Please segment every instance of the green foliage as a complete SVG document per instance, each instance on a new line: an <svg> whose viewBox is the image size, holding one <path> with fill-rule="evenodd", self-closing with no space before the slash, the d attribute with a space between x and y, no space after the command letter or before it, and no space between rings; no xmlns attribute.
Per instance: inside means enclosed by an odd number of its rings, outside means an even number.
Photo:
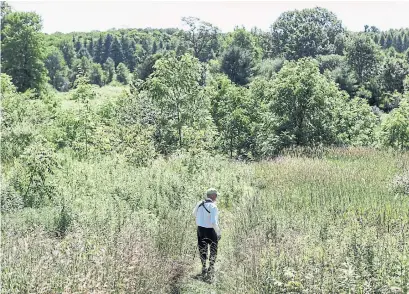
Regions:
<svg viewBox="0 0 409 294"><path fill-rule="evenodd" d="M409 64L403 58L397 57L387 57L385 61L384 67L382 75L382 80L384 84L384 88L387 92L391 93L395 91L395 90L402 93L404 89L403 82L405 78L409 73Z"/></svg>
<svg viewBox="0 0 409 294"><path fill-rule="evenodd" d="M1 126L1 140L2 144L1 157L2 164L8 165L13 163L33 141L48 124L51 119L55 114L54 109L54 103L45 99L41 100L33 100L31 92L22 93L18 93L16 87L13 85L9 76L1 74L1 111L2 115Z"/></svg>
<svg viewBox="0 0 409 294"><path fill-rule="evenodd" d="M69 40L66 40L62 41L59 47L64 57L64 59L66 63L69 67L72 67L73 62L76 57L76 55L74 47L72 43L73 42L67 41Z"/></svg>
<svg viewBox="0 0 409 294"><path fill-rule="evenodd" d="M347 47L347 52L346 56L348 63L354 71L356 75L357 79L360 84L367 82L373 77L379 74L380 70L381 62L380 49L369 36L361 34L357 34L349 43Z"/></svg>
<svg viewBox="0 0 409 294"><path fill-rule="evenodd" d="M347 33L333 14L320 8L284 13L272 27L272 35L255 28L250 32L241 27L225 35L212 25L193 18L184 18L189 30L184 32L176 29L123 29L98 32L42 35L39 31L39 18L32 14L15 14L6 3L1 2L2 39L20 45L41 43L51 84L58 90L69 90L64 78L69 76L73 89L68 93L50 91L41 93L41 99L35 99L32 89L21 94L13 84L14 76L1 74L1 152L2 282L2 289L8 293L92 292L133 293L193 293L207 291L226 293L371 293L408 292L409 252L403 244L406 237L404 227L408 220L407 181L409 129L409 81L407 56L401 53L409 41L404 30L382 32L367 25L363 34ZM210 185L218 188L224 244L219 256L217 284L203 286L187 277L196 270L192 258L195 247L195 226L191 219L191 207ZM375 150L371 146L396 148L399 152ZM22 33L40 38L21 41ZM244 162L229 160L218 153L223 154ZM135 78L129 86L130 70ZM301 57L313 55L316 60ZM377 43L387 48L382 52ZM22 61L17 59L15 71Z"/></svg>
<svg viewBox="0 0 409 294"><path fill-rule="evenodd" d="M319 67L321 75L322 74L326 71L332 71L340 67L345 66L345 59L344 57L340 55L333 54L331 55L320 55L316 57L316 58L319 63Z"/></svg>
<svg viewBox="0 0 409 294"><path fill-rule="evenodd" d="M101 65L97 63L92 63L91 68L89 74L89 80L91 84L100 85L98 86L103 86L105 83L106 78L105 77L104 72Z"/></svg>
<svg viewBox="0 0 409 294"><path fill-rule="evenodd" d="M211 122L209 110L209 100L204 90L200 85L201 75L201 66L198 60L189 55L184 55L180 57L168 56L160 59L154 64L155 71L146 81L144 87L150 102L155 110L155 123L156 127L155 138L158 150L163 153L167 154L174 151L178 148L184 148L188 149L197 144L205 146L211 142L212 133L211 128ZM152 115L146 113L143 115Z"/></svg>
<svg viewBox="0 0 409 294"><path fill-rule="evenodd" d="M122 47L122 45L117 37L114 37L113 42L110 48L110 57L114 62L116 67L121 63L124 61L124 55Z"/></svg>
<svg viewBox="0 0 409 294"><path fill-rule="evenodd" d="M80 59L75 59L73 62L73 70L71 74L70 80L73 85L74 85L78 76L88 76L91 74L92 68L92 63L90 59L84 56Z"/></svg>
<svg viewBox="0 0 409 294"><path fill-rule="evenodd" d="M129 70L124 63L119 63L116 70L117 74L117 80L121 83L126 85L130 83L130 74Z"/></svg>
<svg viewBox="0 0 409 294"><path fill-rule="evenodd" d="M154 72L154 66L157 60L158 60L164 56L158 52L157 54L151 55L147 58L144 61L144 62L139 65L138 70L137 69L139 79L144 80L146 80L149 76L151 74Z"/></svg>
<svg viewBox="0 0 409 294"><path fill-rule="evenodd" d="M250 107L249 97L246 89L235 85L225 76L217 77L214 86L215 93L211 100L212 110L212 116L218 129L219 135L217 147L223 152L228 154L233 158L233 154L237 156L245 155L249 149L250 129L251 123L249 115Z"/></svg>
<svg viewBox="0 0 409 294"><path fill-rule="evenodd" d="M382 130L382 141L385 146L390 146L399 149L409 149L409 100L406 96L400 103L399 107L393 110L382 122L381 128Z"/></svg>
<svg viewBox="0 0 409 294"><path fill-rule="evenodd" d="M304 9L300 11L296 10L282 13L278 19L274 23L271 28L271 34L274 54L283 56L287 59L291 60L309 56L314 57L317 55L336 54L335 40L336 36L344 31L341 23L333 13L323 8L318 7L313 9ZM340 48L337 53L339 54Z"/></svg>
<svg viewBox="0 0 409 294"><path fill-rule="evenodd" d="M182 39L187 43L189 47L193 49L193 55L201 61L207 61L215 57L213 56L218 53L219 48L219 44L218 35L220 34L220 30L216 27L195 17L183 17L182 20L188 28L188 30L182 34Z"/></svg>
<svg viewBox="0 0 409 294"><path fill-rule="evenodd" d="M116 76L115 65L114 61L110 58L108 58L104 64L103 68L104 68L106 79L106 83L108 84L115 80Z"/></svg>
<svg viewBox="0 0 409 294"><path fill-rule="evenodd" d="M280 71L284 64L285 60L284 58L276 58L274 59L264 59L258 67L257 70L258 75L266 78L269 79L273 78L276 73Z"/></svg>
<svg viewBox="0 0 409 294"><path fill-rule="evenodd" d="M61 51L54 46L49 52L45 60L45 66L48 72L49 81L52 86L56 89L60 91L67 91L69 86L68 73L68 68L65 63L63 55Z"/></svg>
<svg viewBox="0 0 409 294"><path fill-rule="evenodd" d="M318 65L312 59L302 59L297 62L288 62L277 75L271 94L269 110L265 115L265 119L263 130L260 135L260 138L264 154L269 155L273 154L281 149L292 145L309 146L332 143L334 141L335 131L332 110L337 100L342 99L344 94L338 90L335 84L328 81L324 76L319 73Z"/></svg>
<svg viewBox="0 0 409 294"><path fill-rule="evenodd" d="M75 138L73 144L73 149L76 151L80 158L87 158L93 150L95 146L94 147L95 136L96 120L93 113L90 108L90 101L96 98L95 92L89 84L87 79L84 77L79 77L77 81L77 86L75 91L72 96L72 99L77 101L78 105L78 114L77 119L75 123L76 127Z"/></svg>
<svg viewBox="0 0 409 294"><path fill-rule="evenodd" d="M230 48L231 47L238 47L244 50L247 50L251 52L253 61L256 62L260 61L261 55L261 48L257 46L257 41L254 35L243 28L240 28L236 27L233 33L229 36L228 35L228 39L232 39L228 42Z"/></svg>
<svg viewBox="0 0 409 294"><path fill-rule="evenodd" d="M334 110L334 117L337 135L337 143L345 146L371 146L375 141L375 129L378 123L378 119L365 99L359 98L355 98L347 102L347 99L336 101L339 102L338 108Z"/></svg>
<svg viewBox="0 0 409 294"><path fill-rule="evenodd" d="M24 207L37 207L51 203L56 194L57 189L53 180L52 176L59 164L52 147L45 141L41 140L35 142L26 149L15 164L10 177L10 184L22 199Z"/></svg>
<svg viewBox="0 0 409 294"><path fill-rule="evenodd" d="M254 61L252 57L252 53L245 49L239 48L241 47L231 46L225 53L222 58L221 67L222 72L226 74L233 82L239 85L246 85L250 80L253 74L253 69L255 66Z"/></svg>
<svg viewBox="0 0 409 294"><path fill-rule="evenodd" d="M2 21L3 25L2 29L1 56L2 71L12 77L13 84L17 87L17 90L23 92L29 89L34 89L39 93L44 89L44 85L47 80L47 72L44 63L45 55L44 39L41 31L41 20L40 16L32 12L12 12L5 15L5 19Z"/></svg>

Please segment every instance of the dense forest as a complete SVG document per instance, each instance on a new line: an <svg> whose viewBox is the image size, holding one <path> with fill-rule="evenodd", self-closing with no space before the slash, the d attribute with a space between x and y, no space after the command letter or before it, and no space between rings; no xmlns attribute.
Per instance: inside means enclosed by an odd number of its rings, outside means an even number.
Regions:
<svg viewBox="0 0 409 294"><path fill-rule="evenodd" d="M214 25L193 17L182 18L185 29L115 29L103 31L43 34L41 15L31 12L17 12L6 2L1 2L1 147L2 287L8 293L149 293L194 293L202 288L188 280L195 242L191 227L191 207L208 187L214 186L221 191L223 241L220 258L224 263L218 268L220 280L213 288L221 293L403 293L409 289L408 247L404 245L409 221L407 196L409 184L409 28L380 31L377 27L368 25L359 32L348 31L334 13L321 7L283 12L267 31L237 27L232 32L224 33ZM175 234L160 224L168 224L182 229ZM239 240L243 231L248 239Z"/></svg>

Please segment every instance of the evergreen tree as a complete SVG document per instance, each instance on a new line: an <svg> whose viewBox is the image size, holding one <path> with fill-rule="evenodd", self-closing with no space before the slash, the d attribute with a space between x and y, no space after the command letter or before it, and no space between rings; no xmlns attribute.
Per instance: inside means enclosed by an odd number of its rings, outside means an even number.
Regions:
<svg viewBox="0 0 409 294"><path fill-rule="evenodd" d="M91 37L90 41L89 41L87 49L93 60L95 52L94 51L94 41L92 37Z"/></svg>
<svg viewBox="0 0 409 294"><path fill-rule="evenodd" d="M77 56L80 60L83 57L85 57L89 59L92 59L92 57L89 53L86 47L84 46L82 46L78 52L77 55Z"/></svg>
<svg viewBox="0 0 409 294"><path fill-rule="evenodd" d="M104 44L103 55L102 53L103 59L102 57L102 61L104 64L109 57L110 57L111 47L113 40L113 38L111 34L107 34L105 38Z"/></svg>
<svg viewBox="0 0 409 294"><path fill-rule="evenodd" d="M97 63L102 64L106 61L102 58L104 58L104 40L102 35L100 35L95 47L94 57L94 61Z"/></svg>
<svg viewBox="0 0 409 294"><path fill-rule="evenodd" d="M116 66L120 63L124 61L124 54L122 48L122 46L118 38L115 36L112 43L110 50L110 56L114 61Z"/></svg>
<svg viewBox="0 0 409 294"><path fill-rule="evenodd" d="M231 46L224 55L222 59L221 70L235 83L239 85L246 85L253 74L253 69L255 65L252 52L248 50L235 46Z"/></svg>
<svg viewBox="0 0 409 294"><path fill-rule="evenodd" d="M106 80L106 84L111 83L115 78L116 73L115 70L115 64L113 60L109 57L104 64L103 68L104 68Z"/></svg>
<svg viewBox="0 0 409 294"><path fill-rule="evenodd" d="M135 43L132 39L132 43L131 41L126 35L122 35L121 40L123 55L123 63L129 68L131 68L132 65L133 69L135 65L133 63L135 48Z"/></svg>
<svg viewBox="0 0 409 294"><path fill-rule="evenodd" d="M97 63L93 63L91 66L91 67L88 77L89 75L89 80L91 84L95 84L101 86L105 85L104 84L105 78L103 70L101 65Z"/></svg>
<svg viewBox="0 0 409 294"><path fill-rule="evenodd" d="M385 48L390 48L393 44L393 38L391 34L392 33L387 33L386 39L385 42Z"/></svg>
<svg viewBox="0 0 409 294"><path fill-rule="evenodd" d="M397 38L395 47L398 52L403 52L404 50L404 43L401 33Z"/></svg>
<svg viewBox="0 0 409 294"><path fill-rule="evenodd" d="M382 48L386 48L386 44L385 35L386 34L382 33L380 39L379 44Z"/></svg>
<svg viewBox="0 0 409 294"><path fill-rule="evenodd" d="M74 45L76 53L78 53L81 49L83 46L83 45L81 41L81 37L78 37L76 41L75 42L75 47Z"/></svg>
<svg viewBox="0 0 409 294"><path fill-rule="evenodd" d="M71 67L73 62L76 57L75 49L74 48L73 43L72 41L64 40L60 45L59 47L63 55L65 61L68 66Z"/></svg>
<svg viewBox="0 0 409 294"><path fill-rule="evenodd" d="M409 31L405 31L407 32L404 34L403 44L404 43L403 47L403 51L407 51L405 50L409 49Z"/></svg>
<svg viewBox="0 0 409 294"><path fill-rule="evenodd" d="M374 42L377 44L379 44L379 36L377 33L374 37Z"/></svg>
<svg viewBox="0 0 409 294"><path fill-rule="evenodd" d="M135 70L137 63L138 60L137 55L138 54L137 45L135 41L133 39L130 43L129 49L128 51L124 53L127 61L127 64L131 72L132 72Z"/></svg>
<svg viewBox="0 0 409 294"><path fill-rule="evenodd" d="M121 83L126 85L129 84L130 80L130 74L129 70L124 63L119 63L116 70L117 74L117 80Z"/></svg>

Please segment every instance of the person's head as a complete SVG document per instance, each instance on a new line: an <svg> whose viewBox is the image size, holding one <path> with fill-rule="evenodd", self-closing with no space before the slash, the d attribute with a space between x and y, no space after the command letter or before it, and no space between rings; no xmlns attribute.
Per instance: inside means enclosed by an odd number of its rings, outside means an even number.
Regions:
<svg viewBox="0 0 409 294"><path fill-rule="evenodd" d="M212 201L216 201L218 192L217 191L217 190L213 188L209 188L211 189L207 190L206 194L208 198L210 198Z"/></svg>

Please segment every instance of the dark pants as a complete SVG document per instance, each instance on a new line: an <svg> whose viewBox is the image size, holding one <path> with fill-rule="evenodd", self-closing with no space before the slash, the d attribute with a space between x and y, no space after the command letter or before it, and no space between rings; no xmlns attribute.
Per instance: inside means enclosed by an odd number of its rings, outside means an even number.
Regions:
<svg viewBox="0 0 409 294"><path fill-rule="evenodd" d="M201 260L203 268L207 267L206 266L206 264L208 249L209 244L210 246L210 256L209 261L210 261L209 265L209 269L213 270L217 255L218 241L217 234L213 228L206 228L198 226L197 232L198 240L198 246Z"/></svg>

